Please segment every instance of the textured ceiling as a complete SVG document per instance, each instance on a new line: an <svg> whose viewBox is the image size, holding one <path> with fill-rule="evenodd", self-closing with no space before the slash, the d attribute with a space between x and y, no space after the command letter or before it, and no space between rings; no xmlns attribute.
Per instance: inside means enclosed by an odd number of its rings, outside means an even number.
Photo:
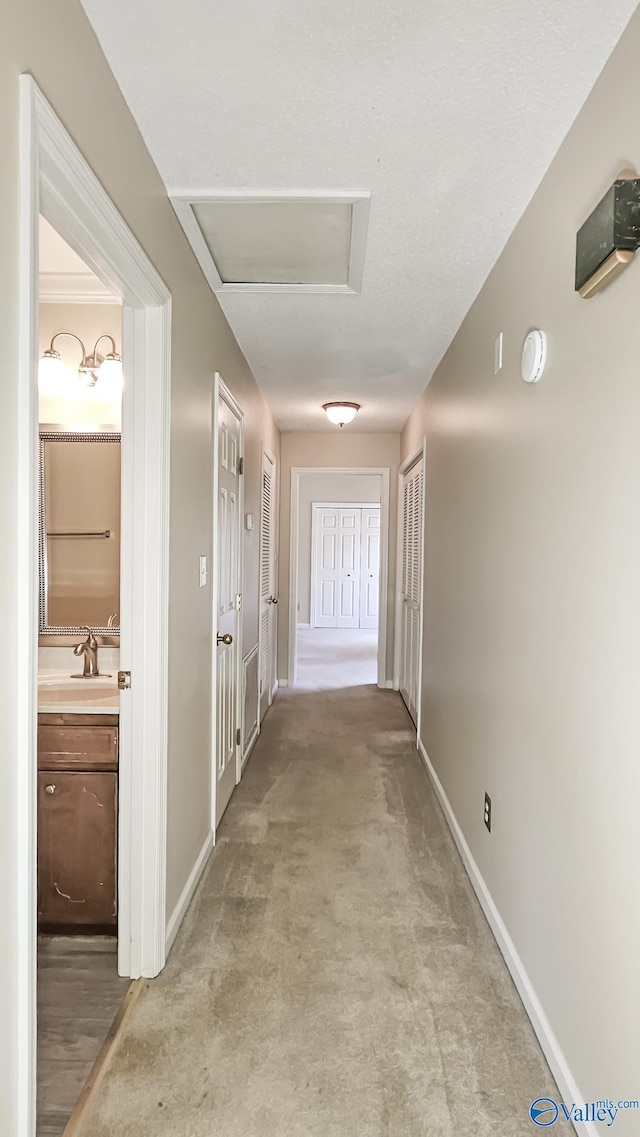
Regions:
<svg viewBox="0 0 640 1137"><path fill-rule="evenodd" d="M191 0L83 0L84 6L169 191L302 189L307 191L372 190L372 198L362 295L228 294L219 300L282 429L323 429L322 403L331 399L357 400L363 408L351 430L399 429L422 392L637 4L634 0L458 0Z"/></svg>

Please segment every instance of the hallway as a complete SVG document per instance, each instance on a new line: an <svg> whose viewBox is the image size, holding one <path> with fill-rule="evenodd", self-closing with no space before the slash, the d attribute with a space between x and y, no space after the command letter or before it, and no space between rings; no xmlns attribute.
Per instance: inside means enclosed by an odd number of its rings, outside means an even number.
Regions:
<svg viewBox="0 0 640 1137"><path fill-rule="evenodd" d="M471 889L415 749L410 722L398 695L369 686L342 690L281 692L268 716L245 775L224 816L216 848L164 972L144 990L81 1131L81 1137L393 1137L515 1137L530 1132L529 1103L556 1089L506 968Z"/></svg>

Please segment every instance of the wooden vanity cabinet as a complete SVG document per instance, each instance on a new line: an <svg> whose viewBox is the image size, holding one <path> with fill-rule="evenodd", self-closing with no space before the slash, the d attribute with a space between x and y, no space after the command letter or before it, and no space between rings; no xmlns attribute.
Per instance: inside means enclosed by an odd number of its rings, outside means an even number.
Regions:
<svg viewBox="0 0 640 1137"><path fill-rule="evenodd" d="M38 922L42 931L113 931L117 921L117 818L118 716L41 713L38 726Z"/></svg>

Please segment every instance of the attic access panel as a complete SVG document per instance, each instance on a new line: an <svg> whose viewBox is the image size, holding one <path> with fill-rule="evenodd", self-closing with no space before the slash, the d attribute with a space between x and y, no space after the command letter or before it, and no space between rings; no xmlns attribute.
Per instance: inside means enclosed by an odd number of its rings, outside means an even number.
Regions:
<svg viewBox="0 0 640 1137"><path fill-rule="evenodd" d="M217 292L236 291L333 292L354 293L361 289L370 195L366 193L312 195L292 193L275 195L207 195L171 194L172 203L212 289Z"/></svg>

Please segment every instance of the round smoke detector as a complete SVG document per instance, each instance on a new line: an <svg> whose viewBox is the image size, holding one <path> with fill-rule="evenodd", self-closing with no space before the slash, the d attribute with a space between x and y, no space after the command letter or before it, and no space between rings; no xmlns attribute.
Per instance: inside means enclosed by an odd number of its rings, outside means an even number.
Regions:
<svg viewBox="0 0 640 1137"><path fill-rule="evenodd" d="M523 347L521 359L521 372L523 380L528 383L537 383L542 375L545 367L547 348L546 334L540 330L533 330L526 336Z"/></svg>

